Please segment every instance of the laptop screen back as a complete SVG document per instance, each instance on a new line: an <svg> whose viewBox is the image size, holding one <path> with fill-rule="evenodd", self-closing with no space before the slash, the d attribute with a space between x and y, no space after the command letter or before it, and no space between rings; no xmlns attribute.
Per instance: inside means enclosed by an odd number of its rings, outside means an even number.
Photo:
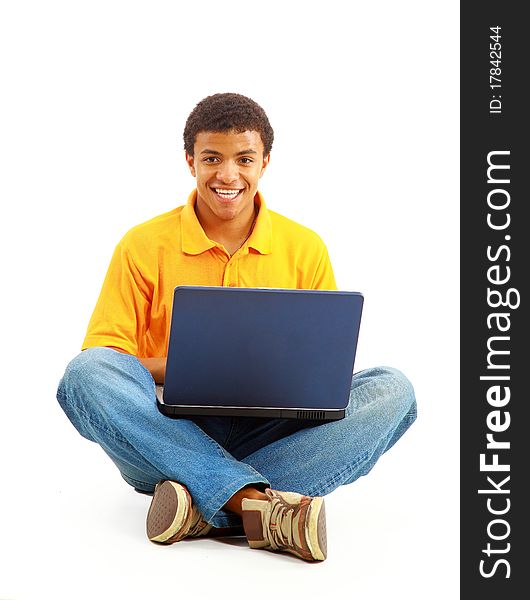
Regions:
<svg viewBox="0 0 530 600"><path fill-rule="evenodd" d="M348 402L363 303L363 295L354 292L216 287L179 286L175 289L164 393L164 404L219 407L245 407L305 409L344 408Z"/></svg>

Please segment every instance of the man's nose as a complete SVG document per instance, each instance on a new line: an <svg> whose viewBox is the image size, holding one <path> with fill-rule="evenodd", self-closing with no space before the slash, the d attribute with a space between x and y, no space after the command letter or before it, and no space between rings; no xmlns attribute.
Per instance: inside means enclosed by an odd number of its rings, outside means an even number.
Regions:
<svg viewBox="0 0 530 600"><path fill-rule="evenodd" d="M229 183L233 182L237 180L239 176L237 165L233 162L229 161L224 161L219 167L218 171L217 176L223 183Z"/></svg>

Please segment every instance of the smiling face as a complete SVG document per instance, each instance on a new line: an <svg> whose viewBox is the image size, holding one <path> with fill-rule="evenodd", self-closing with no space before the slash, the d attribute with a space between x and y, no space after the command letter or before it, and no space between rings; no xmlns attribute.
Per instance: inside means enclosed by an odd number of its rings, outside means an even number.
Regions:
<svg viewBox="0 0 530 600"><path fill-rule="evenodd" d="M246 220L254 209L254 197L257 191L259 179L267 167L270 155L263 156L264 149L260 134L255 131L246 131L241 133L227 132L201 132L196 135L193 157L186 153L186 159L192 175L197 178L197 211L220 224L224 222Z"/></svg>

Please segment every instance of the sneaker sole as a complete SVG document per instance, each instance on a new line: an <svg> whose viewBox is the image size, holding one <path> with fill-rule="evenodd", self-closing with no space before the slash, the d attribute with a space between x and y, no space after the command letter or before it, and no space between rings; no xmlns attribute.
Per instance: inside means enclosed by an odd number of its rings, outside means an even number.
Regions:
<svg viewBox="0 0 530 600"><path fill-rule="evenodd" d="M146 524L147 536L151 541L161 543L171 543L178 540L178 536L179 532L183 530L191 514L192 501L189 492L181 485L172 481L165 481L156 487L147 516Z"/></svg>
<svg viewBox="0 0 530 600"><path fill-rule="evenodd" d="M306 540L314 560L322 561L326 559L327 555L327 537L325 511L324 497L314 497L311 502L309 509L306 536Z"/></svg>

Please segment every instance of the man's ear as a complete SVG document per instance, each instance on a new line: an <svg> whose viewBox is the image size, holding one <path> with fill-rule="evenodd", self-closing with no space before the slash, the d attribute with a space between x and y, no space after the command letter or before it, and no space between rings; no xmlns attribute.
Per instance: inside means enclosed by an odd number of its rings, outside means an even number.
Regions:
<svg viewBox="0 0 530 600"><path fill-rule="evenodd" d="M194 163L194 157L189 155L187 151L185 153L185 158L191 173L194 178L196 174Z"/></svg>
<svg viewBox="0 0 530 600"><path fill-rule="evenodd" d="M260 174L260 179L264 173L270 161L270 152L268 155L263 158L263 161Z"/></svg>

